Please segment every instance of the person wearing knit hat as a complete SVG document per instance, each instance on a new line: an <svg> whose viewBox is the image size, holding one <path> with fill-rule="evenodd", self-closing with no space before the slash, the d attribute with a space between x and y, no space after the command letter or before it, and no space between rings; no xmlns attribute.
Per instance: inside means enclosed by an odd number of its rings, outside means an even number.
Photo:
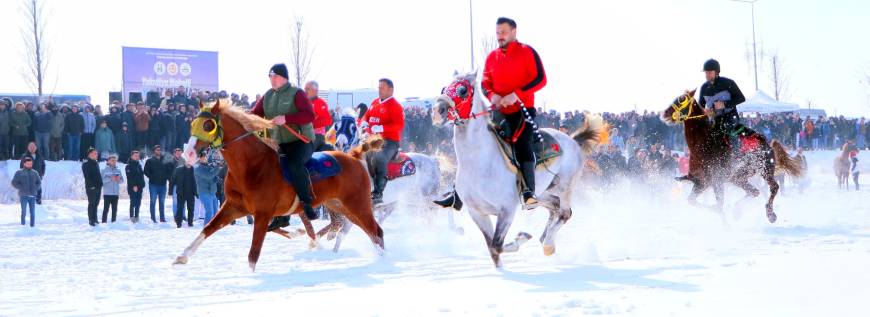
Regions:
<svg viewBox="0 0 870 317"><path fill-rule="evenodd" d="M272 121L275 125L268 134L279 144L279 158L282 175L285 181L293 186L302 204L306 216L310 219L316 219L317 215L311 204L313 200L311 189L311 183L308 171L304 165L311 157L314 147L311 141L315 138L313 124L315 117L314 109L305 91L291 85L288 80L288 71L286 65L278 63L270 67L269 76L271 87L255 104L250 113ZM270 231L289 225L289 216L280 216L274 218L268 229Z"/></svg>

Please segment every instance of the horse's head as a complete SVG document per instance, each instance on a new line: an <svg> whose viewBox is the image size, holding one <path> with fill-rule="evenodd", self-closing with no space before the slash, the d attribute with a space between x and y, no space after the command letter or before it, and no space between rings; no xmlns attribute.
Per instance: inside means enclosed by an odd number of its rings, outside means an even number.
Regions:
<svg viewBox="0 0 870 317"><path fill-rule="evenodd" d="M475 92L477 72L475 71L470 73L457 75L449 85L442 90L442 94L436 98L433 108L432 119L434 125L443 125L448 123L459 124L473 117L472 110L475 98Z"/></svg>
<svg viewBox="0 0 870 317"><path fill-rule="evenodd" d="M685 121L704 117L704 112L694 97L695 90L687 91L675 99L661 114L661 120L668 124L673 125L685 122Z"/></svg>
<svg viewBox="0 0 870 317"><path fill-rule="evenodd" d="M191 138L185 150L185 154L189 156L199 152L207 147L218 148L222 147L223 143L223 130L220 124L221 103L220 99L213 102L200 103L200 112L191 123Z"/></svg>

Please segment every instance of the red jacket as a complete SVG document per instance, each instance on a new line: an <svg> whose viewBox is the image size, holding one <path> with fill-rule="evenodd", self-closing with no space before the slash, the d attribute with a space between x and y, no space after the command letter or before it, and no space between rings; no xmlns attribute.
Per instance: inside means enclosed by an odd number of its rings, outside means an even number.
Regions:
<svg viewBox="0 0 870 317"><path fill-rule="evenodd" d="M383 133L379 133L387 140L400 142L401 138L401 134L404 126L404 114L402 106L392 97L382 101L378 99L373 100L370 107L363 117L363 121L368 123L369 127L365 129L368 133L372 133L371 127L378 125L382 125L384 129Z"/></svg>
<svg viewBox="0 0 870 317"><path fill-rule="evenodd" d="M329 112L329 108L327 103L321 98L317 97L312 101L313 109L314 107L315 118L313 122L313 127L316 134L325 134L325 129L333 124L333 120Z"/></svg>
<svg viewBox="0 0 870 317"><path fill-rule="evenodd" d="M516 104L500 109L502 113L507 114L518 112L520 108L520 102L527 108L534 108L534 93L543 88L547 82L546 75L540 58L537 53L532 47L515 41L509 44L505 50L499 48L491 52L486 60L481 84L486 97L491 99L494 94L505 96L515 92L519 100Z"/></svg>

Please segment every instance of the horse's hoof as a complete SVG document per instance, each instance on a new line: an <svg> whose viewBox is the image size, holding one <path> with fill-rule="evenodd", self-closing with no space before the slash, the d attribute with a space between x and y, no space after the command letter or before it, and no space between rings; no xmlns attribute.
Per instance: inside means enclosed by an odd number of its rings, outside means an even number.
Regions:
<svg viewBox="0 0 870 317"><path fill-rule="evenodd" d="M553 245L544 245L543 247L543 251L545 256L550 256L554 254L555 252L555 246Z"/></svg>
<svg viewBox="0 0 870 317"><path fill-rule="evenodd" d="M775 223L777 219L777 215L775 213L771 212L772 213L768 213L768 219L770 223Z"/></svg>
<svg viewBox="0 0 870 317"><path fill-rule="evenodd" d="M186 256L178 256L174 262L173 261L173 265L184 265L188 263L189 258Z"/></svg>
<svg viewBox="0 0 870 317"><path fill-rule="evenodd" d="M532 237L532 235L524 232L519 232L516 238L517 243L523 243L531 239Z"/></svg>
<svg viewBox="0 0 870 317"><path fill-rule="evenodd" d="M249 262L249 267L250 267L252 272L255 272L256 262Z"/></svg>

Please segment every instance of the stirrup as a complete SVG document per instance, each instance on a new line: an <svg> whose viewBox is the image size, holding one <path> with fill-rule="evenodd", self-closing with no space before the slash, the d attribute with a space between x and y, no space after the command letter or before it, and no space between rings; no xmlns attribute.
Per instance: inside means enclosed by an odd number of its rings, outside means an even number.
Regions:
<svg viewBox="0 0 870 317"><path fill-rule="evenodd" d="M524 193L523 202L523 209L526 210L531 210L537 208L539 204L539 202L534 195L535 194L531 194L531 196L527 198L524 196L526 196Z"/></svg>

